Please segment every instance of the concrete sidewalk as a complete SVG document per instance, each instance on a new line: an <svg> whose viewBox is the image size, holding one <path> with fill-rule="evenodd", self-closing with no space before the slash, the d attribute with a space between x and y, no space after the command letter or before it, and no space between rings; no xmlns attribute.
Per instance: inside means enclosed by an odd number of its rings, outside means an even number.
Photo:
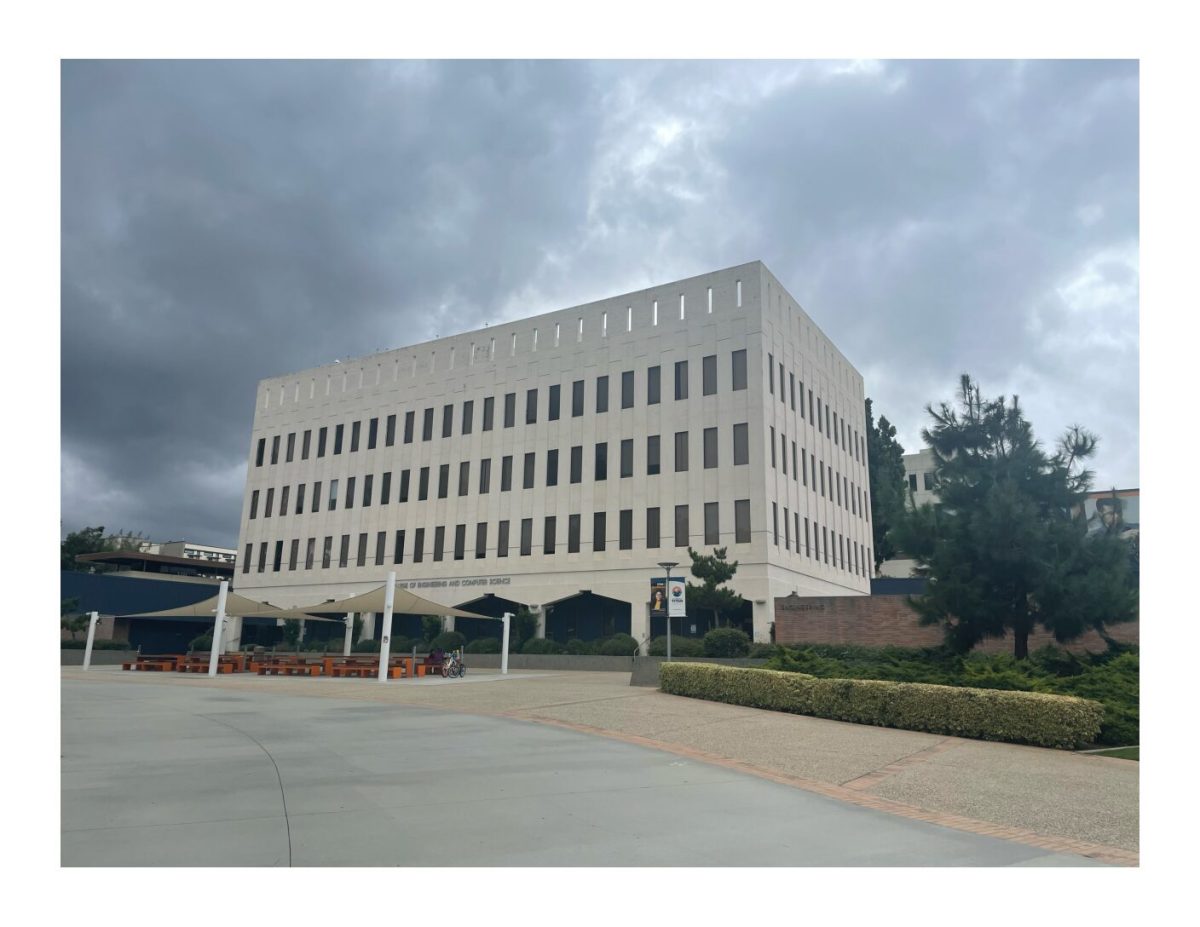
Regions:
<svg viewBox="0 0 1200 927"><path fill-rule="evenodd" d="M1074 853L1110 863L1136 864L1138 844L1138 763L1126 760L857 725L683 698L629 685L629 673L520 673L502 677L490 671L471 671L466 680L396 681L383 685L374 680L235 676L207 677L131 673L105 667L88 671L64 666L62 679L132 682L152 686L193 686L416 706L540 722L666 750L677 755L736 770L868 808L969 832L1007 839L1061 853Z"/></svg>

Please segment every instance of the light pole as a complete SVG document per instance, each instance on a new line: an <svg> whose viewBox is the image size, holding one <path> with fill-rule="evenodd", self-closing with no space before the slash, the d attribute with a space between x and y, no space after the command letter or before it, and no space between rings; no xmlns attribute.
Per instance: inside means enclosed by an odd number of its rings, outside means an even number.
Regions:
<svg viewBox="0 0 1200 927"><path fill-rule="evenodd" d="M671 570L677 566L679 562L661 562L657 565L666 572L664 591L664 597L667 608L667 635L666 656L669 662L672 656L671 641L671 626L669 596L669 588L671 580Z"/></svg>

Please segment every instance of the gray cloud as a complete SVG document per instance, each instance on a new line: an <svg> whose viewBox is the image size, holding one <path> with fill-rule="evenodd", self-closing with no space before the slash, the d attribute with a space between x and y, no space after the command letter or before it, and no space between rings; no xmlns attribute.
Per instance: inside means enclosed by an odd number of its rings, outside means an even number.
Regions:
<svg viewBox="0 0 1200 927"><path fill-rule="evenodd" d="M915 451L926 402L950 397L959 372L971 371L989 393L1019 392L1039 435L1048 440L1075 420L1101 433L1098 485L1138 484L1138 73L1136 63L476 62L70 62L62 72L63 529L100 523L211 543L234 544L257 379L583 301L762 257L866 377L870 396Z"/></svg>

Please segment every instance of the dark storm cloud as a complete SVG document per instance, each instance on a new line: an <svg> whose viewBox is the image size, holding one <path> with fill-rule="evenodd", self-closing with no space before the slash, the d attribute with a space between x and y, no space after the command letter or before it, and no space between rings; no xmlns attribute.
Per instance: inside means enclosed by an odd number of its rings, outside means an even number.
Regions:
<svg viewBox="0 0 1200 927"><path fill-rule="evenodd" d="M1100 484L1137 485L1137 67L1128 63L412 63L75 63L63 68L63 528L99 523L223 545L235 540L257 379L601 297L762 257L865 376L869 393L915 451L925 402L949 397L959 371L972 371L990 393L1019 391L1039 434L1048 439L1074 420L1101 432Z"/></svg>

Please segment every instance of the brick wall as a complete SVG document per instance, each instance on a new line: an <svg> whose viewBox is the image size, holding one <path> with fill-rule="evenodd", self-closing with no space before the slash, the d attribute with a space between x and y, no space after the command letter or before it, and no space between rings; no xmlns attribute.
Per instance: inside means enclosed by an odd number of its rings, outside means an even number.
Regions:
<svg viewBox="0 0 1200 927"><path fill-rule="evenodd" d="M794 595L775 599L775 641L781 644L813 643L916 647L935 646L942 642L941 630L935 626L921 627L903 595L840 596L836 597L799 597ZM1138 640L1138 625L1137 621L1109 627L1109 635L1119 641L1136 644ZM1094 631L1064 646L1069 650L1105 650L1104 641ZM1012 638L992 638L984 641L977 649L986 652L1012 652ZM1053 636L1041 630L1030 635L1029 647L1031 651L1053 642Z"/></svg>

